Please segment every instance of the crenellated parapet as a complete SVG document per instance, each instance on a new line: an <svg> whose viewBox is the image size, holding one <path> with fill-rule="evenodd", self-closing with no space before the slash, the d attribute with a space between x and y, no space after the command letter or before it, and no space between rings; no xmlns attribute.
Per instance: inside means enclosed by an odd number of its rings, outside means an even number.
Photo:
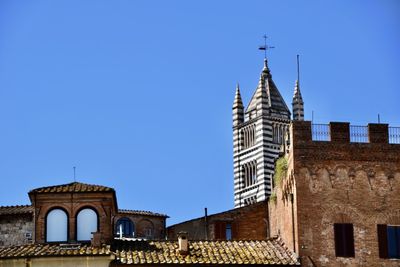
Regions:
<svg viewBox="0 0 400 267"><path fill-rule="evenodd" d="M294 142L308 142L315 141L320 142L322 141L336 143L364 143L383 144L387 143L396 144L400 144L400 127L391 127L387 124L370 123L366 126L351 125L347 122L331 122L328 124L313 124L309 121L293 121L292 125L294 132Z"/></svg>

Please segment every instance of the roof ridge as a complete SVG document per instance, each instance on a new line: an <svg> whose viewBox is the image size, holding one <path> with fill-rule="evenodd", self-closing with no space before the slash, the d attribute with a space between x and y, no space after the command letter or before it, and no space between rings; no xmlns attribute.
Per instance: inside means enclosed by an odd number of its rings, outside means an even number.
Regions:
<svg viewBox="0 0 400 267"><path fill-rule="evenodd" d="M107 191L111 191L115 192L114 188L102 185L95 184L91 184L74 181L74 182L48 186L40 187L30 190L29 193L56 193L77 192L90 192Z"/></svg>
<svg viewBox="0 0 400 267"><path fill-rule="evenodd" d="M0 208L13 208L18 207L16 208L23 207L33 207L32 205L28 204L24 204L22 205L10 205L0 206Z"/></svg>
<svg viewBox="0 0 400 267"><path fill-rule="evenodd" d="M157 216L161 216L170 217L167 215L162 213L150 211L148 210L142 210L124 209L118 209L118 213L125 213L129 214L130 213L142 215Z"/></svg>

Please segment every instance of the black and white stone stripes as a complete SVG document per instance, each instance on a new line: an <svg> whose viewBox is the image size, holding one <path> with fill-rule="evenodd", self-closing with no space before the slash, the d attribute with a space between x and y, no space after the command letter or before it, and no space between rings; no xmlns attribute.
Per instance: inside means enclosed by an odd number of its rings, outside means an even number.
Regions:
<svg viewBox="0 0 400 267"><path fill-rule="evenodd" d="M244 109L239 88L237 86L233 108L234 178L234 195L235 207L239 207L261 201L265 200L271 193L275 161L279 156L290 121L290 112L286 104L273 81L268 67L267 60L266 60L255 92L245 111Z"/></svg>

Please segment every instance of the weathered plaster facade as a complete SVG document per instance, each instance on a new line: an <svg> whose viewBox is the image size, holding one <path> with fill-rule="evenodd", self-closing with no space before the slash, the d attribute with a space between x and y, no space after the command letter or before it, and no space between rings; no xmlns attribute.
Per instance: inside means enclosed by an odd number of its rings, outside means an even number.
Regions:
<svg viewBox="0 0 400 267"><path fill-rule="evenodd" d="M94 256L76 257L70 257L50 257L30 258L4 259L0 260L0 267L52 267L56 266L69 267L109 267L111 262L114 257L110 256L100 256L92 257Z"/></svg>

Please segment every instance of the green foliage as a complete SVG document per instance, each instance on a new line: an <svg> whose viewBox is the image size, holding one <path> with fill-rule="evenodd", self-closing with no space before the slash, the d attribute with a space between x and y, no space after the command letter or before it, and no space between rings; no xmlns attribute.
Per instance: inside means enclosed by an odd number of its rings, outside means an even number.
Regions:
<svg viewBox="0 0 400 267"><path fill-rule="evenodd" d="M269 197L269 202L272 203L276 204L277 197L275 192L272 192L270 196Z"/></svg>
<svg viewBox="0 0 400 267"><path fill-rule="evenodd" d="M275 166L274 183L275 186L280 185L283 178L286 176L288 168L288 163L286 157L280 157L276 162Z"/></svg>

